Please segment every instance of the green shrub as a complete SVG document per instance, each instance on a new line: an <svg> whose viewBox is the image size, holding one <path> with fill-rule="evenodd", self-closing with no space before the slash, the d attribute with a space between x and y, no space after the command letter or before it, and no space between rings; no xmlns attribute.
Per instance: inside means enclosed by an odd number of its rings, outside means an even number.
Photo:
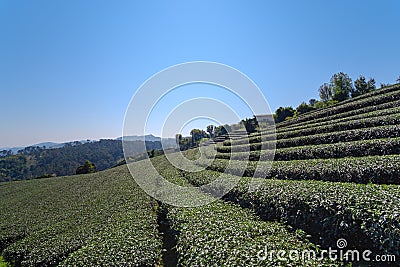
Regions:
<svg viewBox="0 0 400 267"><path fill-rule="evenodd" d="M299 160L285 161L274 161L271 168L271 162L266 162L231 160L230 168L227 168L229 160L223 159L215 159L211 166L202 165L208 169L235 175L240 174L244 170L244 176L250 176L294 180L314 180L361 183L394 184L400 184L400 155L391 155L387 156L373 156L354 158L342 158Z"/></svg>
<svg viewBox="0 0 400 267"><path fill-rule="evenodd" d="M386 138L393 138L400 137L400 125L389 125L387 126L380 126L368 128L355 129L351 130L342 131L327 133L296 137L287 139L279 139L274 142L265 142L264 145L268 147L275 143L277 148L293 147L298 146L308 145L329 144L333 143L354 141L363 140ZM235 146L248 143L260 143L262 137L253 137L246 140L242 140L226 141L222 144L229 148L218 147L219 151L230 151L229 145ZM267 143L273 143L270 145Z"/></svg>
<svg viewBox="0 0 400 267"><path fill-rule="evenodd" d="M218 154L216 154L216 158L240 160L255 160L270 158L279 161L299 160L323 158L325 159L332 158L355 157L363 157L366 155L370 156L383 155L400 154L400 138L391 138L387 139L380 139L366 140L328 144L301 146L277 149L276 151L272 150L264 150L260 151L261 147L260 143L248 145L244 145L229 147L217 147Z"/></svg>
<svg viewBox="0 0 400 267"><path fill-rule="evenodd" d="M364 94L360 96L339 103L330 107L309 112L292 120L284 122L282 122L277 126L281 127L313 119L331 116L337 114L346 112L352 110L360 109L368 106L377 105L388 102L395 101L399 99L400 89L400 85L396 85L380 90L370 93Z"/></svg>

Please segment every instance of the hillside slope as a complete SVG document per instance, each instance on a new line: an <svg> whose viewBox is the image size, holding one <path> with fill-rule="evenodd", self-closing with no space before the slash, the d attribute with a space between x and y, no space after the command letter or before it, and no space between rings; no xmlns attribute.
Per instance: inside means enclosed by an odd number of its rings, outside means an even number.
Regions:
<svg viewBox="0 0 400 267"><path fill-rule="evenodd" d="M358 97L331 107L306 114L294 120L278 124L275 160L270 171L266 162L259 162L260 155L271 153L269 149L274 147L267 138L273 134L266 132L267 139L261 140L260 134L251 134L248 145L243 139L228 140L216 146L216 158L209 167L201 157L196 163L207 168L200 172L191 173L178 169L169 163L164 155L152 159L153 166L169 181L185 186L198 186L210 183L225 172L222 177L229 179L238 174L240 167L245 169L245 176L267 177L257 178L244 177L239 184L222 199L206 206L194 208L176 208L160 203L148 196L136 185L125 165L92 174L46 179L0 183L0 251L4 258L18 266L105 266L211 266L342 266L347 259L332 260L326 257L304 261L295 258L285 261L260 257L266 247L284 251L308 249L321 257L321 249L329 248L338 249L336 241L345 239L346 245L342 249L371 250L370 259L386 254L386 262L374 262L372 266L400 266L400 166L399 137L400 117L399 113L400 85ZM136 175L147 178L149 174L145 161L132 163ZM201 155L197 149L184 152L186 157L195 159ZM249 181L256 181L259 186L250 190ZM208 192L221 189L217 185L208 187ZM361 265L357 259L350 260L355 267ZM234 162L227 170L230 158ZM261 141L265 146L261 152Z"/></svg>
<svg viewBox="0 0 400 267"><path fill-rule="evenodd" d="M40 147L26 147L21 153L4 157L0 157L0 182L15 180L25 180L47 175L58 176L73 175L78 167L88 160L94 163L97 169L101 171L116 165L118 161L124 158L122 145L122 141L116 140L101 139L100 141L95 141L82 144L79 142L68 143L60 148L45 149ZM146 153L142 149L143 141L129 141L129 147L137 154ZM161 142L157 141L146 141L146 146L148 150L157 149L162 149Z"/></svg>

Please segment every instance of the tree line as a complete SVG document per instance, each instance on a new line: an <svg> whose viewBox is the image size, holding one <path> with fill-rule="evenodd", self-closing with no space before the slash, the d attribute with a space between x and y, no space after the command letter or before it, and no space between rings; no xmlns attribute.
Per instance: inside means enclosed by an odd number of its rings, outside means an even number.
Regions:
<svg viewBox="0 0 400 267"><path fill-rule="evenodd" d="M274 114L274 118L276 123L291 119L297 116L313 110L323 108L332 105L350 98L356 97L363 94L377 90L375 79L373 78L366 79L365 76L361 75L353 82L349 75L343 72L340 72L333 75L328 83L323 83L318 89L320 100L315 99L311 99L307 102L303 102L295 108L290 106L284 107L279 107ZM390 86L390 84L382 84L381 82L380 87ZM400 75L396 82L400 84Z"/></svg>
<svg viewBox="0 0 400 267"><path fill-rule="evenodd" d="M190 132L190 136L186 137L183 137L182 134L176 134L176 142L179 146L179 149L183 151L183 150L187 150L191 148L197 147L201 142L206 140L207 139L216 137L221 136L226 134L232 130L232 126L227 124L218 126L212 125L207 125L206 130L198 129L192 129Z"/></svg>
<svg viewBox="0 0 400 267"><path fill-rule="evenodd" d="M190 132L190 136L186 137L183 137L182 134L176 134L176 143L179 144L179 149L183 151L192 148L199 146L200 143L209 139L214 138L225 135L235 130L244 130L248 133L252 133L258 131L258 120L254 117L252 118L247 118L242 120L237 124L229 125L227 124L218 126L212 125L207 125L206 130L196 129L192 129Z"/></svg>

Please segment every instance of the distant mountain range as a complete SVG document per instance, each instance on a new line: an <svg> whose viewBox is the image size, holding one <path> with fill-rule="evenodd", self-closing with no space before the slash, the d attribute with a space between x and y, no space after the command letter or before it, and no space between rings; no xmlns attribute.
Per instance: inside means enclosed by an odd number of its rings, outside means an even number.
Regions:
<svg viewBox="0 0 400 267"><path fill-rule="evenodd" d="M27 147L44 147L47 149L60 148L65 146L65 144L70 143L72 142L59 143L51 142L41 142L43 143L39 143L32 145L21 147L6 147L0 148L0 151L7 150L11 150L13 154L19 153L17 152L20 150L22 150ZM82 144L93 141L91 140L83 140L81 141L77 141L80 142Z"/></svg>
<svg viewBox="0 0 400 267"><path fill-rule="evenodd" d="M127 141L144 141L142 140L149 141L161 141L161 137L157 137L151 134L143 136L133 135L135 136L127 136L116 138L116 140L122 140L123 138ZM174 139L172 138L167 138L170 139Z"/></svg>
<svg viewBox="0 0 400 267"><path fill-rule="evenodd" d="M157 141L161 142L168 147L173 147L175 144L175 139L173 138L165 138L157 137L151 134L143 136L133 135L135 136L125 136L124 139L126 141L149 141L153 142ZM22 150L27 147L43 147L46 149L51 149L64 147L66 144L75 142L77 141L72 141L70 142L59 143L53 142L44 142L36 144L23 147L6 147L0 148L0 151L7 150L11 150L13 154L17 154L19 150ZM95 142L100 140L91 140L87 139L89 140L84 140L78 141L79 143L84 144L90 142ZM123 137L119 137L114 139L115 140L122 141Z"/></svg>
<svg viewBox="0 0 400 267"><path fill-rule="evenodd" d="M138 141L157 142L162 142L163 146L168 148L170 147L174 147L176 146L176 142L175 138L165 138L157 137L151 134L143 136L133 135L135 136L127 136L116 138L116 140L133 141Z"/></svg>

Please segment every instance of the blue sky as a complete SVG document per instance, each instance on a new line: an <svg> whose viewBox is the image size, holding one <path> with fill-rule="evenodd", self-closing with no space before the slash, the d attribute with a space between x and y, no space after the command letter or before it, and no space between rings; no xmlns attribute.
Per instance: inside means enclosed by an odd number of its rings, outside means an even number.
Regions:
<svg viewBox="0 0 400 267"><path fill-rule="evenodd" d="M400 37L398 16L400 9L400 1L186 1L28 1L0 0L0 82L1 116L0 147L27 145L45 141L65 141L85 139L112 138L120 136L125 111L135 90L152 75L165 68L179 63L198 60L218 62L229 65L245 73L261 88L273 111L280 106L295 106L311 98L318 98L317 88L323 83L329 81L332 74L343 70L355 79L361 74L374 77L378 83L394 83L400 73ZM186 94L182 93L178 99L185 100ZM159 125L151 125L155 131Z"/></svg>

